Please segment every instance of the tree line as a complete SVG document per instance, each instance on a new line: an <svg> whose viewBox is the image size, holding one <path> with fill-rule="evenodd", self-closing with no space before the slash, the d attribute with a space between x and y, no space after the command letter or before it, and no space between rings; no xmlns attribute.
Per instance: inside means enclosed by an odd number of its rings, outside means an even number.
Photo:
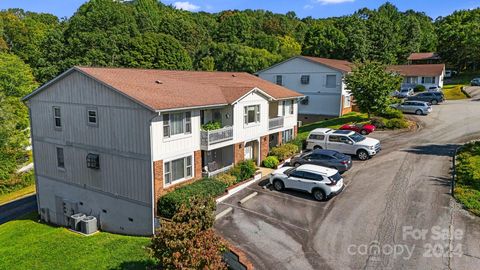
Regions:
<svg viewBox="0 0 480 270"><path fill-rule="evenodd" d="M10 161L0 164L0 178L7 176L15 166L2 166L19 160L28 141L26 135L19 135L21 139L10 139L13 128L17 134L24 134L27 121L26 108L17 100L23 95L75 65L194 70L244 71L252 73L299 54L357 61L373 60L385 64L404 64L410 52L437 51L449 63L460 69L475 68L480 60L479 40L480 24L480 9L459 11L447 16L433 20L424 13L411 10L401 12L392 4L387 2L376 9L361 9L351 15L324 19L300 18L293 12L278 14L263 10L230 10L214 13L182 11L154 0L115 1L111 0L90 0L78 8L71 18L59 18L51 14L28 12L18 9L0 10L0 126L0 159Z"/></svg>

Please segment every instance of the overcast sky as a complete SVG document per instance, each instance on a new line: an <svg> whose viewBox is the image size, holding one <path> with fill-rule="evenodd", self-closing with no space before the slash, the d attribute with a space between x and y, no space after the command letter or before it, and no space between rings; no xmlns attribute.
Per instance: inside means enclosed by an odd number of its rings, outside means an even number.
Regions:
<svg viewBox="0 0 480 270"><path fill-rule="evenodd" d="M362 7L376 8L385 2L384 0L163 0L164 3L174 5L175 7L192 11L199 11L216 12L228 9L261 9L270 10L277 13L285 13L289 11L295 11L300 18L310 16L317 18L346 15L350 14ZM413 9L417 11L422 11L433 18L447 15L458 9L472 9L480 6L480 0L392 0L391 2L401 10ZM15 8L21 8L29 11L53 13L59 17L70 17L85 0L0 0L0 9Z"/></svg>

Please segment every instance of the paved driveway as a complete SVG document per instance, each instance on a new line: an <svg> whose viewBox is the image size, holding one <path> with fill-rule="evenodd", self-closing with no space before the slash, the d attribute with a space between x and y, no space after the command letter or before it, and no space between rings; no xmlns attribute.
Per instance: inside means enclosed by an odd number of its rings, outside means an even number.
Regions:
<svg viewBox="0 0 480 270"><path fill-rule="evenodd" d="M480 218L471 216L460 208L450 196L451 162L454 149L461 143L480 136L480 101L473 100L451 101L435 107L431 115L417 118L422 128L412 133L394 133L391 137L378 133L382 137L383 151L377 156L366 162L355 161L354 167L344 175L347 187L343 193L327 202L315 202L307 195L295 192L277 192L254 186L227 200L218 210L231 206L235 208L231 214L217 221L215 225L216 230L245 251L258 269L478 269L480 262ZM260 194L242 206L237 205L238 200L256 190Z"/></svg>

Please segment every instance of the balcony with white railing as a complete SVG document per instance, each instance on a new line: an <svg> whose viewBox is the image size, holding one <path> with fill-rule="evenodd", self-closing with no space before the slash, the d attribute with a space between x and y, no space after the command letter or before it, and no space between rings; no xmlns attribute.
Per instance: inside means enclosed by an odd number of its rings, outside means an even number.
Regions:
<svg viewBox="0 0 480 270"><path fill-rule="evenodd" d="M234 140L233 139L233 126L229 126L219 129L206 131L204 130L201 131L201 146L203 150L208 150L209 148L222 143L225 142Z"/></svg>
<svg viewBox="0 0 480 270"><path fill-rule="evenodd" d="M271 118L269 120L269 130L271 130L284 127L284 120L285 120L283 116L279 116L281 117Z"/></svg>

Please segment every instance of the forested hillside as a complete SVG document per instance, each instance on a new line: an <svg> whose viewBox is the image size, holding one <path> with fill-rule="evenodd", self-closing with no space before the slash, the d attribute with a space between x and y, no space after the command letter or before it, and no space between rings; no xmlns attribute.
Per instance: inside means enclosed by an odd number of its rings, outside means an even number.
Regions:
<svg viewBox="0 0 480 270"><path fill-rule="evenodd" d="M404 63L410 52L439 51L444 58L459 68L471 68L480 62L480 9L456 12L450 16L433 20L423 13L410 10L401 13L394 5L387 3L374 10L362 9L351 15L326 19L298 18L295 13L277 14L265 10L225 11L213 14L201 12L195 13L175 9L154 0L115 1L111 0L91 0L80 7L70 19L60 19L50 14L39 14L16 9L0 11L0 81L0 169L0 183L11 176L17 164L24 162L28 140L26 107L18 101L21 96L35 88L36 84L42 84L74 65L133 67L167 69L187 69L255 72L292 56L301 54L351 60L375 60L388 64Z"/></svg>

